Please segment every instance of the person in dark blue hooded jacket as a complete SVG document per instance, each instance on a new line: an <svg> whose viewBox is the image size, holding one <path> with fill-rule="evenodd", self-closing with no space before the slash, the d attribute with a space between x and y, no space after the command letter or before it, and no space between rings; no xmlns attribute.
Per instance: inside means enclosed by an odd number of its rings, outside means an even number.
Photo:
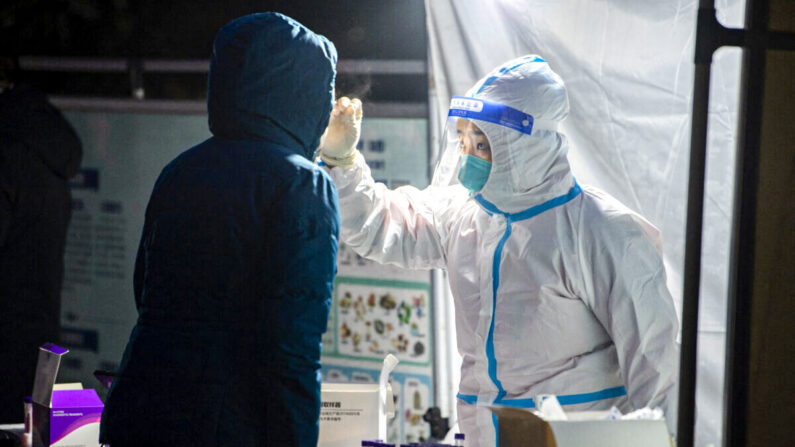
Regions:
<svg viewBox="0 0 795 447"><path fill-rule="evenodd" d="M82 144L76 132L57 108L50 103L44 93L25 83L16 82L16 61L0 56L0 381L0 424L19 422L22 418L20 402L32 392L39 346L48 341L58 342L60 333L61 291L64 274L64 254L66 246L68 224L71 218L72 201L68 180L78 172L82 157Z"/></svg>
<svg viewBox="0 0 795 447"><path fill-rule="evenodd" d="M134 275L134 290L139 317L123 356L118 376L112 385L102 419L100 441L113 447L167 445L316 446L318 433L321 336L326 328L336 261L339 224L337 192L328 176L311 161L332 110L337 54L331 42L288 17L274 12L242 16L223 27L215 37L208 84L208 109L211 138L181 154L164 168L156 183L148 205Z"/></svg>

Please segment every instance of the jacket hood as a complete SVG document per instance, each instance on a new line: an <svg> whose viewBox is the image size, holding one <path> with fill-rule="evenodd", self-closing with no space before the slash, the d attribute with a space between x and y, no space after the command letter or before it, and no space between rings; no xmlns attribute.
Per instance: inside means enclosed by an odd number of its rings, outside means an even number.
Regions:
<svg viewBox="0 0 795 447"><path fill-rule="evenodd" d="M333 44L323 36L316 34L296 21L282 14L269 12L249 15L234 20L223 27L217 34L214 42L208 82L208 113L210 130L216 136L226 139L268 141L296 150L298 154L311 159L328 122L333 103L333 94L336 72L337 53Z"/></svg>
<svg viewBox="0 0 795 447"><path fill-rule="evenodd" d="M41 158L51 171L61 178L67 179L77 174L82 158L82 145L75 131L63 116L47 99L43 93L27 85L17 83L13 88L0 92L0 137L10 138L21 142Z"/></svg>

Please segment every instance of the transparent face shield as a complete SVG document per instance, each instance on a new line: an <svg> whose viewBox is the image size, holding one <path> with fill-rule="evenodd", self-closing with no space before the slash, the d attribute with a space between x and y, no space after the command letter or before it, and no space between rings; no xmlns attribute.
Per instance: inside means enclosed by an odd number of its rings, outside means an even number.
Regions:
<svg viewBox="0 0 795 447"><path fill-rule="evenodd" d="M505 128L505 130L530 135L533 129L534 121L533 117L516 109L498 103L476 98L454 96L451 100L448 115L442 135L440 152L441 156L435 169L432 184L436 186L447 186L459 183L458 176L464 151L476 155L484 155L480 150L480 145L484 142L488 144L493 156L495 137L483 134L485 139L478 138L479 122L485 122L492 123ZM468 135L466 142L469 146L465 151L464 142Z"/></svg>

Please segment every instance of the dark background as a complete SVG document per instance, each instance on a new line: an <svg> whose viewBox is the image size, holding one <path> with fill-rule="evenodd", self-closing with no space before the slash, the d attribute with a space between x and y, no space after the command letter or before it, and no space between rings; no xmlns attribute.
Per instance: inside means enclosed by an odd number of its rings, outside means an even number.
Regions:
<svg viewBox="0 0 795 447"><path fill-rule="evenodd" d="M277 11L290 16L334 42L341 60L427 60L424 0L271 0L267 1L233 0L6 0L0 8L0 56L89 57L94 58L189 59L208 60L211 53L213 38L218 29L234 18L254 12ZM129 75L124 73L104 73L23 71L20 76L50 94L80 96L130 97ZM427 75L343 74L337 76L338 94L350 94L374 101L424 102L427 98ZM145 73L144 84L147 98L174 99L201 99L205 97L206 74L177 74Z"/></svg>

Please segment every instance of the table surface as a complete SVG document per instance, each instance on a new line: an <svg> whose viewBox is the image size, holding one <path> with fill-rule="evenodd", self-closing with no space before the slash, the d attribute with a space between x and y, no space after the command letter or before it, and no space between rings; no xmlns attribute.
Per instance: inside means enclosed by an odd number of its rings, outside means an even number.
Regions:
<svg viewBox="0 0 795 447"><path fill-rule="evenodd" d="M4 430L15 434L19 436L21 441L21 447L30 447L30 442L25 438L24 433L25 427L23 422L18 424L0 424L0 430Z"/></svg>

